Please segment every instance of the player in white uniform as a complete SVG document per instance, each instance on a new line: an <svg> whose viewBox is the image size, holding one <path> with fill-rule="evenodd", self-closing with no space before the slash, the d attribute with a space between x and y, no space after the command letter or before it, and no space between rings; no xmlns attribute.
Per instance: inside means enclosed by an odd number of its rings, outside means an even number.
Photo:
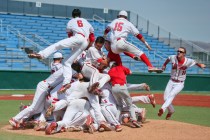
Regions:
<svg viewBox="0 0 210 140"><path fill-rule="evenodd" d="M73 83L72 84L70 88L66 90L65 94L67 95L67 100L69 105L70 103L76 99L78 99L86 97L89 101L94 111L97 122L100 126L107 130L110 129L104 117L101 112L101 108L100 108L98 96L97 96L93 94L89 93L87 89L89 85L89 82L83 82L77 81ZM53 130L57 129L57 132L60 128L65 127L67 127L69 123L70 125L71 123L71 121L65 118L64 120L55 124L56 123L51 123L46 130L46 134L51 134ZM64 116L69 116L71 113L71 111L69 110L70 111L66 111ZM66 109L68 110L68 108Z"/></svg>
<svg viewBox="0 0 210 140"><path fill-rule="evenodd" d="M29 54L30 59L31 58L34 58L43 59L48 57L53 53L58 50L65 48L70 48L73 50L72 51L69 57L67 57L64 61L64 68L63 78L64 76L63 86L60 90L60 92L64 92L66 89L70 87L70 83L72 75L71 66L73 62L88 46L88 41L88 39L90 43L89 44L90 45L93 43L94 39L94 33L93 35L94 30L90 23L85 19L80 17L81 15L81 11L78 9L74 9L72 12L72 16L73 18L68 22L67 27L67 31L69 38L64 39L52 45L41 51L37 54L35 53Z"/></svg>
<svg viewBox="0 0 210 140"><path fill-rule="evenodd" d="M145 41L144 37L140 34L138 30L132 23L127 20L127 17L128 15L126 11L120 11L117 19L113 20L108 26L104 32L104 36L106 37L110 30L111 32L111 36L110 34L112 44L111 47L112 52L116 54L118 54L124 52L128 52L133 54L145 63L148 67L148 71L151 72L162 72L162 70L157 68L153 67L146 55L145 56L144 52L139 49L139 48L132 44L125 40L127 39L128 34L132 34L145 44L148 49L151 50L151 48L149 44Z"/></svg>
<svg viewBox="0 0 210 140"><path fill-rule="evenodd" d="M55 71L59 71L57 70L64 67L63 66L62 62L63 58L62 53L58 52L56 52L55 54L54 52L53 58L53 62L51 64L51 74L55 72Z"/></svg>
<svg viewBox="0 0 210 140"><path fill-rule="evenodd" d="M184 84L186 77L186 72L187 68L191 67L195 65L200 66L198 67L203 68L207 67L203 64L197 63L196 61L185 57L186 53L186 49L184 47L180 47L177 52L177 55L171 55L165 62L162 67L163 70L165 70L167 64L170 62L172 63L171 77L166 87L164 94L164 101L165 101L161 108L159 110L158 116L162 116L162 115L168 108L168 114L167 112L166 118L167 120L171 118L172 114L175 112L172 102L176 95L184 88Z"/></svg>
<svg viewBox="0 0 210 140"><path fill-rule="evenodd" d="M99 36L96 40L93 47L91 47L87 50L86 59L83 65L81 72L83 75L85 77L89 79L90 79L89 92L91 92L95 89L91 89L91 86L93 86L93 84L98 83L98 86L97 86L99 89L103 87L105 83L106 83L110 80L110 76L108 74L100 73L99 70L102 63L103 67L104 65L108 65L106 59L105 55L104 54L101 49L103 47L105 40L104 38Z"/></svg>
<svg viewBox="0 0 210 140"><path fill-rule="evenodd" d="M62 77L63 71L62 67L61 69L60 69L52 74L45 80L42 81L38 83L33 100L32 104L27 108L23 110L14 117L13 118L9 120L9 122L13 127L18 128L19 128L21 119L24 117L29 116L42 112L44 108L44 105L45 99L48 93L48 89L49 90L57 85L61 82L63 81L63 75Z"/></svg>

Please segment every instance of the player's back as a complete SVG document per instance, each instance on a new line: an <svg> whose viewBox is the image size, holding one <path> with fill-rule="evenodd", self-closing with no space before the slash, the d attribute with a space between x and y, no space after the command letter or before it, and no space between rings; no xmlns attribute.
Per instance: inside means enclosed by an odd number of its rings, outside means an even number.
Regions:
<svg viewBox="0 0 210 140"><path fill-rule="evenodd" d="M134 25L126 19L124 18L120 18L116 19L109 24L108 27L111 28L112 32L111 33L111 39L124 38L126 39L129 33L130 34L136 35L140 32L134 27Z"/></svg>
<svg viewBox="0 0 210 140"><path fill-rule="evenodd" d="M86 19L78 17L71 19L67 24L67 32L72 32L74 36L77 32L78 33L83 34L87 39L89 36L89 34L94 32L94 30L92 26Z"/></svg>

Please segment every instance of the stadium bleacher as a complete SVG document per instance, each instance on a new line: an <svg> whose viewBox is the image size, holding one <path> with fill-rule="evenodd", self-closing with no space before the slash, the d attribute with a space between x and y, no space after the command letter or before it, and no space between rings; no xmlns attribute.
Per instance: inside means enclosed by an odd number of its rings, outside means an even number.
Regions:
<svg viewBox="0 0 210 140"><path fill-rule="evenodd" d="M20 44L21 40L16 36L10 32L7 31L7 25L10 25L19 31L23 35L34 41L36 43L43 47L46 47L50 44L42 43L41 44L40 40L35 40L32 34L36 34L51 43L54 43L67 37L66 32L66 25L69 19L63 18L59 18L45 17L24 15L6 14L0 14L0 20L2 20L3 26L3 31L0 35L0 69L3 70L49 70L48 66L44 63L34 59L29 59L26 54L21 48L28 45L30 46L27 42ZM134 37L130 36L127 39L144 51L146 55L148 55L150 59L154 66L161 67L167 56L175 54L175 50L152 36L148 35L147 33L141 32L147 41L152 47L153 51L149 52L141 42ZM146 72L147 68L142 62L137 62L126 56L121 55L125 66L128 66L132 71L141 72ZM93 20L88 20L93 26L95 30L95 35L98 36L102 35L105 25ZM209 70L199 70L195 67L189 69L188 73L209 73ZM63 49L64 56L70 53L68 49ZM169 70L167 67L166 71L169 72Z"/></svg>

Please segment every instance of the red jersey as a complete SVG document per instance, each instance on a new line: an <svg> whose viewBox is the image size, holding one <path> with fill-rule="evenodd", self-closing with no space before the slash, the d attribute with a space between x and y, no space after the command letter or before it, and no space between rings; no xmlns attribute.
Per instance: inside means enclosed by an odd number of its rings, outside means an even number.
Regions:
<svg viewBox="0 0 210 140"><path fill-rule="evenodd" d="M130 69L127 68L122 65L118 66L116 66L110 69L108 73L111 78L110 80L112 84L113 85L118 84L122 85L126 84L126 75L132 74L131 73Z"/></svg>
<svg viewBox="0 0 210 140"><path fill-rule="evenodd" d="M117 65L122 65L122 63L121 58L119 54L116 54L114 53L110 50L108 53L107 57L111 60L109 61L115 61Z"/></svg>

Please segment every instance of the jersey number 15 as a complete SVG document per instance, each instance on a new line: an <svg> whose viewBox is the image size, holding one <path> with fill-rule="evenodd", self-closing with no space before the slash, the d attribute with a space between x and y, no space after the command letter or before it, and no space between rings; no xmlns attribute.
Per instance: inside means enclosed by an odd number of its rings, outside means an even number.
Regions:
<svg viewBox="0 0 210 140"><path fill-rule="evenodd" d="M122 31L122 25L125 23L121 22L116 22L115 24L114 31L118 30L116 31Z"/></svg>

